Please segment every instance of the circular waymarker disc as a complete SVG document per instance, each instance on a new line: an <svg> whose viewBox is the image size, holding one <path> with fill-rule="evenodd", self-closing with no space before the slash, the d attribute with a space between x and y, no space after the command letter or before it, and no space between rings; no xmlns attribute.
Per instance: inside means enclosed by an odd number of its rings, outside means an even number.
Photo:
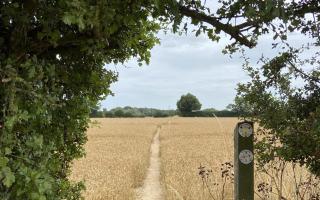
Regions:
<svg viewBox="0 0 320 200"><path fill-rule="evenodd" d="M252 135L253 131L251 124L248 123L244 123L240 125L238 131L239 129L239 134L243 137L248 137Z"/></svg>
<svg viewBox="0 0 320 200"><path fill-rule="evenodd" d="M239 160L240 158L241 163L246 164L248 164L252 162L253 158L253 153L249 150L242 150L239 155Z"/></svg>

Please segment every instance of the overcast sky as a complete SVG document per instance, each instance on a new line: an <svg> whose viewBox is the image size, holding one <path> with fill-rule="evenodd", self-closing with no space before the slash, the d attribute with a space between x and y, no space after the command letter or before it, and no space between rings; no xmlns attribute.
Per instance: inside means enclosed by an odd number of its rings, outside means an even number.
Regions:
<svg viewBox="0 0 320 200"><path fill-rule="evenodd" d="M223 37L219 43L215 43L211 41L203 35L196 37L191 33L187 35L179 35L171 33L158 33L162 43L152 49L151 61L149 65L144 65L140 68L135 61L131 60L123 65L108 65L105 67L119 72L119 78L118 82L114 83L111 88L115 96L109 96L101 103L101 107L109 109L120 106L146 107L164 109L176 109L176 103L180 96L189 92L197 96L202 104L202 108L210 108L223 109L229 104L233 102L236 92L237 83L242 82L246 82L250 79L243 70L242 65L243 61L238 53L231 58L221 52L226 43L230 43L228 36ZM248 52L251 58L256 59L260 57L262 53L265 55L274 55L277 50L271 49L272 36L265 36L260 41L258 47ZM299 41L299 37L293 39Z"/></svg>

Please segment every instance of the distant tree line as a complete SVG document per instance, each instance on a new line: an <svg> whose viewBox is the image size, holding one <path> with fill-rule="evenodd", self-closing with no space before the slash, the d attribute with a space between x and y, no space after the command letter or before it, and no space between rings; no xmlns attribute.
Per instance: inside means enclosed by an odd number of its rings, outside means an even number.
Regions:
<svg viewBox="0 0 320 200"><path fill-rule="evenodd" d="M222 117L237 117L242 116L245 109L241 109L235 104L229 104L226 108L222 110L218 110L211 108L201 110L202 105L195 95L188 93L181 96L177 103L177 110L164 110L152 108L140 108L127 106L123 107L117 107L110 110L104 109L101 110L99 104L91 108L91 112L90 117L95 118L101 118L105 117L112 118L117 118L122 117L120 118L143 117L169 117L173 116L190 117L215 117L213 116Z"/></svg>
<svg viewBox="0 0 320 200"><path fill-rule="evenodd" d="M98 117L96 118L103 117L115 118L122 117L120 118L140 117L168 117L172 116L177 115L175 110L163 110L151 108L139 108L127 106L123 107L117 107L110 110L105 109L101 110L99 110L96 108L92 108L91 111L90 117Z"/></svg>
<svg viewBox="0 0 320 200"><path fill-rule="evenodd" d="M217 110L213 108L205 109L187 114L183 114L178 110L164 110L152 108L139 108L127 106L125 107L117 107L110 110L104 109L100 110L99 107L93 108L92 107L90 117L95 118L125 118L142 117L140 118L147 117L169 117L173 116L192 117L211 117L215 116L220 117L238 117L240 114L234 110L225 109L223 110Z"/></svg>

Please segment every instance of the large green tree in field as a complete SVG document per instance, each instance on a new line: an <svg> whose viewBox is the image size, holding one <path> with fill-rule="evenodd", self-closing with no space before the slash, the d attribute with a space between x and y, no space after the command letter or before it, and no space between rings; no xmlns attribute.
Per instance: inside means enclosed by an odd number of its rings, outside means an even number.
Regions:
<svg viewBox="0 0 320 200"><path fill-rule="evenodd" d="M202 105L201 104L197 97L189 93L185 95L182 95L178 101L177 102L177 108L183 117L184 116L192 116L194 111L196 111L200 110Z"/></svg>
<svg viewBox="0 0 320 200"><path fill-rule="evenodd" d="M116 80L116 74L103 68L105 64L123 62L132 57L137 57L138 62L149 61L150 50L158 41L154 34L162 27L172 26L173 31L187 30L189 21L183 20L186 15L196 27L196 35L204 33L214 41L219 41L220 33L226 33L232 40L225 50L232 53L241 47L254 48L259 37L264 34L273 34L277 44L283 47L282 52L274 59L266 60L261 69L255 69L246 64L246 68L252 77L252 82L239 86L239 95L252 109L252 116L274 137L275 142L266 147L268 155L262 156L266 162L276 156L305 164L316 174L320 174L319 151L319 61L318 57L319 33L319 0L293 1L267 0L220 0L215 10L210 10L211 1L189 0L135 0L43 0L2 0L0 4L0 128L0 199L80 199L81 184L72 184L68 179L72 160L84 154L83 144L86 140L85 132L88 125L88 115L91 107L110 93L109 85ZM286 41L289 32L308 36L312 42L300 48L293 48ZM291 84L297 76L304 81L304 85L298 89ZM310 58L299 58L302 50L313 50ZM283 146L272 146L279 140Z"/></svg>

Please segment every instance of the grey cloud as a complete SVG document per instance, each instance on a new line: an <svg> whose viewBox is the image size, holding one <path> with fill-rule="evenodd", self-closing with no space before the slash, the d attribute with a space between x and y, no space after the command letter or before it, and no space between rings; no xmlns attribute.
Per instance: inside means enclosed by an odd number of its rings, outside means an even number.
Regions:
<svg viewBox="0 0 320 200"><path fill-rule="evenodd" d="M113 97L109 97L102 102L102 106L108 109L119 106L126 106L151 107L164 109L171 108L176 108L176 102L182 94L190 92L197 96L200 100L205 108L212 107L222 109L227 105L232 102L236 93L235 89L238 82L245 82L250 80L243 70L241 66L244 60L240 59L240 54L235 54L232 59L221 53L223 46L229 42L229 38L222 38L220 43L214 43L204 36L196 37L193 35L182 36L160 33L159 36L162 40L162 45L155 47L152 51L151 62L149 66L138 67L137 63L133 59L124 64L126 67L119 65L115 66L111 65L105 66L110 69L116 69L119 73L119 81L113 84L111 88L116 95ZM275 55L280 49L271 49L272 36L265 36L260 39L258 47L247 51L247 54L255 64L262 54L269 56ZM302 43L299 36L293 34L291 40L297 44Z"/></svg>

